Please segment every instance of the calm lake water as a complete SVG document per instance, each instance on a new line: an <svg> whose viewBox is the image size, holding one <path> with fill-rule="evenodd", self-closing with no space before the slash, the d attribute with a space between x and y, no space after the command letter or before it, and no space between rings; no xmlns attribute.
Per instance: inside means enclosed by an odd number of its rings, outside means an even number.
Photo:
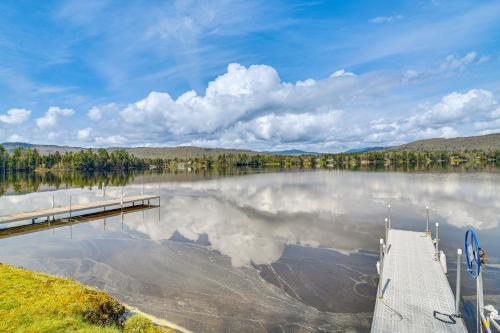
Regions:
<svg viewBox="0 0 500 333"><path fill-rule="evenodd" d="M384 236L384 219L387 215L387 203L392 205L392 224L395 229L425 230L425 205L430 207L431 222L440 222L441 247L447 255L450 281L454 289L456 249L463 247L463 238L467 227L473 227L477 232L481 246L487 251L489 265L484 269L486 301L500 307L500 172L449 173L445 172L418 173L319 170L305 171L241 172L237 175L188 174L140 175L118 179L126 185L124 194L139 194L144 183L146 193L161 193L161 207L53 229L1 239L0 261L43 272L69 277L107 291L121 301L161 318L165 318L195 332L368 332L375 301L377 277L375 266L378 255L378 239ZM0 214L50 207L53 194L58 205L67 205L71 194L75 203L102 199L100 186L73 187L57 182L58 190L48 178L35 186L13 188L6 183L2 185L4 193L0 198ZM468 325L472 325L475 289L473 281L463 271L465 311ZM120 186L109 186L106 191L107 197L120 197Z"/></svg>

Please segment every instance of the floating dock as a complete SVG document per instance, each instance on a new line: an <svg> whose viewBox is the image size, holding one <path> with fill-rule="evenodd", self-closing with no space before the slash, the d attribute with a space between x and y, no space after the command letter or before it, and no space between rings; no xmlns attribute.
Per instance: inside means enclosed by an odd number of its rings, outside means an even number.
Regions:
<svg viewBox="0 0 500 333"><path fill-rule="evenodd" d="M149 206L150 200L160 200L160 195L136 195L91 202L85 203L71 204L67 206L62 206L40 209L32 211L13 213L8 215L0 216L0 224L31 220L34 223L37 218L42 218L55 220L55 216L65 215L69 215L69 218L76 217L78 213L95 209L117 207L123 208L128 205L134 206L136 204L144 205L146 202Z"/></svg>
<svg viewBox="0 0 500 333"><path fill-rule="evenodd" d="M396 332L400 333L411 332L419 333L428 332L468 332L461 317L457 315L457 306L454 295L446 276L446 261L443 253L439 251L438 244L439 238L435 245L429 232L420 232L389 229L386 224L386 245L381 239L381 259L379 263L379 269L380 279L371 331L373 333L382 333Z"/></svg>
<svg viewBox="0 0 500 333"><path fill-rule="evenodd" d="M139 212L160 207L156 205L149 205L135 204L137 205L109 209L75 216L70 219L67 217L53 220L49 219L41 222L10 226L4 228L0 228L0 239L8 238L42 231L51 230L82 223L99 220L103 220L103 228L106 229L106 219L109 218L121 215L122 228L123 228L124 214L130 214L128 213Z"/></svg>

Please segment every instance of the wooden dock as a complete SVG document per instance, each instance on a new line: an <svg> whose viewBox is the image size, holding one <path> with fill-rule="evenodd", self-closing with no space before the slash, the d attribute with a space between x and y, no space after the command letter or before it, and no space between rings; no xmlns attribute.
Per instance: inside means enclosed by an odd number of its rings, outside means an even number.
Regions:
<svg viewBox="0 0 500 333"><path fill-rule="evenodd" d="M380 269L379 291L377 297L371 331L373 333L383 333L396 332L400 333L411 332L419 333L428 332L467 332L464 322L459 316L455 316L456 312L455 298L444 271L442 263L438 260L439 252L436 248L429 233L388 229L386 246L384 246Z"/></svg>
<svg viewBox="0 0 500 333"><path fill-rule="evenodd" d="M147 202L148 206L151 200L160 200L160 195L135 195L92 202L73 204L66 206L61 206L50 208L45 208L32 211L13 213L8 215L0 216L0 224L22 221L34 221L39 218L51 219L55 220L55 216L66 215L70 215L70 217L75 217L79 213L96 209L105 208L132 206L136 204L143 204Z"/></svg>

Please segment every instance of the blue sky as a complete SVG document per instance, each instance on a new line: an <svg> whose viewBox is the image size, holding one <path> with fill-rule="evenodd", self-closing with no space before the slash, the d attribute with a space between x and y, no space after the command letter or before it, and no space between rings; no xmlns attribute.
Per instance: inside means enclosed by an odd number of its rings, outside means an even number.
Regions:
<svg viewBox="0 0 500 333"><path fill-rule="evenodd" d="M423 138L484 134L500 131L500 2L494 1L197 1L2 1L0 5L0 140L85 146L189 145L246 148L267 150L295 148L325 151L337 151L355 147L396 144Z"/></svg>

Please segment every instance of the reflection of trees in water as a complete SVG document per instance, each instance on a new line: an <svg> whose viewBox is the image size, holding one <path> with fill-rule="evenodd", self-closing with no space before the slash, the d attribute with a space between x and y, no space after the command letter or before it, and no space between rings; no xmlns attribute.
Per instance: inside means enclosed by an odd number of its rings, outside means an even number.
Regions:
<svg viewBox="0 0 500 333"><path fill-rule="evenodd" d="M98 171L91 172L67 171L56 172L52 171L42 172L0 172L0 196L9 191L16 193L28 193L43 190L43 185L56 189L68 187L85 187L105 184L107 186L123 186L134 181L137 177L141 176L143 182L157 181L160 175L162 181L190 181L231 176L242 176L258 172L289 171L300 171L313 170L309 168L296 168L266 167L262 168L242 167L228 167L222 168L172 170ZM321 169L327 169L363 171L423 172L497 172L499 167L495 164L481 163L463 163L455 166L443 164L425 164L410 163L403 165L358 165L354 166L342 165L331 168L325 167Z"/></svg>
<svg viewBox="0 0 500 333"><path fill-rule="evenodd" d="M36 172L9 172L0 174L0 196L9 191L17 193L28 193L43 190L42 186L47 186L55 189L71 187L84 187L97 185L101 186L102 184L116 186L121 186L133 181L135 174L131 172L95 172L91 173L75 172L63 172L59 173L49 172L40 173Z"/></svg>

